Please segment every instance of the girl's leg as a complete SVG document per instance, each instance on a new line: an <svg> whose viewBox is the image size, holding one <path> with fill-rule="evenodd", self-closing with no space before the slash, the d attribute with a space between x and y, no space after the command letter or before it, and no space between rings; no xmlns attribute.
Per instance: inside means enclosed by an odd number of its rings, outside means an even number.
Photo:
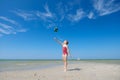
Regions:
<svg viewBox="0 0 120 80"><path fill-rule="evenodd" d="M63 55L63 59L64 65L64 70L66 73L67 69L67 55Z"/></svg>

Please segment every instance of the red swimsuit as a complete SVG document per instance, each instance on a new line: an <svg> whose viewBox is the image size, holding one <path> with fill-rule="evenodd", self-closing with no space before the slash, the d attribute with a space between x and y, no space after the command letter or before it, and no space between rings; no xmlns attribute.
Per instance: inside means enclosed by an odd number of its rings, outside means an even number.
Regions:
<svg viewBox="0 0 120 80"><path fill-rule="evenodd" d="M63 52L63 55L68 55L67 48L68 47L64 47L62 48Z"/></svg>

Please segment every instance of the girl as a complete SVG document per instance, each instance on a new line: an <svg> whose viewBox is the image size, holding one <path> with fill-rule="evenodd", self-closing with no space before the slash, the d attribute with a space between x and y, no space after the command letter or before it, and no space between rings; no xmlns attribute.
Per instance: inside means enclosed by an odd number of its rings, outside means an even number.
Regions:
<svg viewBox="0 0 120 80"><path fill-rule="evenodd" d="M55 41L59 43L62 47L62 50L63 54L62 54L64 65L64 70L66 73L67 69L67 58L69 54L70 56L68 45L68 41L66 40L65 39L63 43L59 40L56 38L54 38Z"/></svg>

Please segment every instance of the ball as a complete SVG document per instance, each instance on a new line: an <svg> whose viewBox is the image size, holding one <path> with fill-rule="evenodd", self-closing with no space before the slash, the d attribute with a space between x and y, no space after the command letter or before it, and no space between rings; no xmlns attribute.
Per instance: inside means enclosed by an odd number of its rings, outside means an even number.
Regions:
<svg viewBox="0 0 120 80"><path fill-rule="evenodd" d="M54 30L54 32L58 32L58 27L55 27Z"/></svg>

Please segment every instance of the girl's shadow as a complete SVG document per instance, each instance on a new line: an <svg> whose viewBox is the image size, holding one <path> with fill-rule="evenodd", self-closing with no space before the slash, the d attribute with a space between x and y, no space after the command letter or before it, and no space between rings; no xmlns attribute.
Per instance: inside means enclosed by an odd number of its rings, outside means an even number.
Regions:
<svg viewBox="0 0 120 80"><path fill-rule="evenodd" d="M74 68L72 69L68 69L68 71L80 71L82 69L78 68Z"/></svg>

